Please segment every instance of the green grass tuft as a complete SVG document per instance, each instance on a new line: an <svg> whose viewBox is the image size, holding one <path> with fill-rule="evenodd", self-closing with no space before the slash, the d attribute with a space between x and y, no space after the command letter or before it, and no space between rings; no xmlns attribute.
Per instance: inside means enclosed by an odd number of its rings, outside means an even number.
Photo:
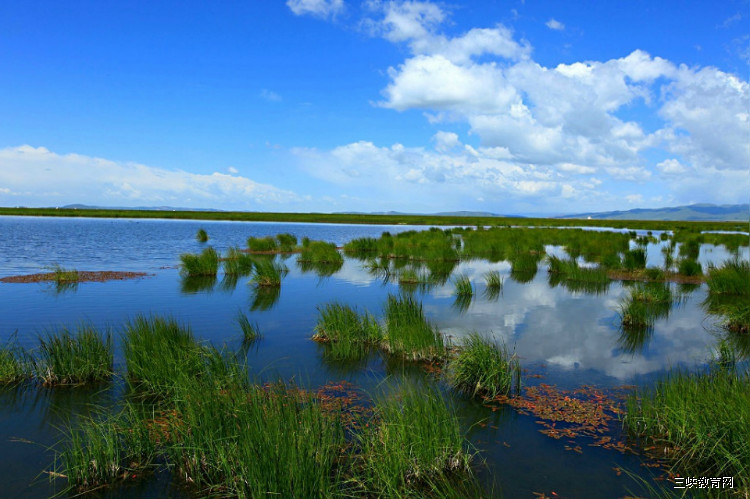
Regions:
<svg viewBox="0 0 750 499"><path fill-rule="evenodd" d="M33 360L27 352L13 341L9 341L4 345L0 346L0 385L14 384L31 378L33 371Z"/></svg>
<svg viewBox="0 0 750 499"><path fill-rule="evenodd" d="M256 261L253 274L251 280L257 287L280 287L282 279L289 272L286 266L280 263L270 260L264 260Z"/></svg>
<svg viewBox="0 0 750 499"><path fill-rule="evenodd" d="M255 341L261 337L261 335L257 324L252 324L247 316L240 310L237 315L237 322L240 328L243 333L243 342L251 342Z"/></svg>
<svg viewBox="0 0 750 499"><path fill-rule="evenodd" d="M247 243L248 249L252 252L273 252L277 251L278 247L276 239L270 236L260 238L252 237L248 238Z"/></svg>
<svg viewBox="0 0 750 499"><path fill-rule="evenodd" d="M721 267L716 267L709 264L707 282L710 294L715 294L746 296L750 295L750 262L734 258L723 263Z"/></svg>
<svg viewBox="0 0 750 499"><path fill-rule="evenodd" d="M219 262L219 255L213 247L207 247L200 255L186 253L180 256L181 262L181 274L185 277L208 276L216 276L218 272Z"/></svg>
<svg viewBox="0 0 750 499"><path fill-rule="evenodd" d="M248 275L252 272L254 263L253 256L236 247L230 247L227 251L226 257L223 260L223 270L226 275L235 276L244 276Z"/></svg>
<svg viewBox="0 0 750 499"><path fill-rule="evenodd" d="M384 343L387 350L392 353L416 360L441 358L445 353L445 349L443 337L437 329L426 320L422 309L422 305L411 297L405 296L397 297L389 294L385 309L386 335Z"/></svg>
<svg viewBox="0 0 750 499"><path fill-rule="evenodd" d="M113 373L113 361L114 357L112 339L110 333L102 334L91 325L80 325L74 334L66 328L40 338L40 346L35 364L36 376L46 385L82 384L102 381L108 379Z"/></svg>
<svg viewBox="0 0 750 499"><path fill-rule="evenodd" d="M474 293L472 284L468 276L464 274L459 274L454 278L454 282L455 292L456 296L465 297L472 297Z"/></svg>
<svg viewBox="0 0 750 499"><path fill-rule="evenodd" d="M384 339L380 326L375 318L368 313L360 314L352 307L338 303L330 303L322 307L318 307L318 320L313 337L314 340L329 343L331 347L330 356L337 359L357 359L363 357L370 347L378 344Z"/></svg>
<svg viewBox="0 0 750 499"><path fill-rule="evenodd" d="M492 340L477 333L471 333L467 337L455 358L449 362L449 379L454 386L475 396L477 395L486 396L491 398L501 394L506 395L510 394L514 387L516 391L520 390L520 364L517 357L509 353L506 347L498 347Z"/></svg>
<svg viewBox="0 0 750 499"><path fill-rule="evenodd" d="M199 229L196 235L196 240L200 242L207 242L209 238L207 232L202 228L200 229Z"/></svg>

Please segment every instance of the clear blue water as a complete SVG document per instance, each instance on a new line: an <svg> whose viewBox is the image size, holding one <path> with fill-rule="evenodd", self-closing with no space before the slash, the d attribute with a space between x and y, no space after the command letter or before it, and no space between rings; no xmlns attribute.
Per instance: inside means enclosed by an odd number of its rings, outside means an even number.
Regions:
<svg viewBox="0 0 750 499"><path fill-rule="evenodd" d="M195 241L195 234L201 226L210 234L210 244L222 252L232 245L244 247L248 237L286 233L343 244L353 238L427 227L143 220L68 219L0 217L0 277L39 272L54 264L81 270L145 271L152 275L141 279L83 284L61 292L49 283L21 284L0 283L0 342L13 338L26 349L38 346L38 335L61 326L72 326L82 321L113 330L117 339L123 324L138 314L170 315L189 325L197 337L220 347L239 349L242 337L235 320L239 309L258 325L264 337L246 354L254 375L260 379L293 378L310 388L343 379L372 392L385 377L425 376L421 368L395 365L377 353L355 365L333 364L322 355L325 347L310 340L317 317L317 307L331 301L345 302L379 315L389 293L399 293L398 285L370 274L359 261L347 258L342 268L328 278L300 269L294 255L284 260L291 272L284 278L278 300L269 300L264 310L245 277L232 285L221 278L191 286L179 277L179 254L200 251L205 245ZM588 294L550 285L543 263L532 281L522 284L510 278L510 264L472 261L460 263L454 271L469 275L478 293L465 311L456 306L451 282L420 294L427 317L456 342L471 331L486 332L515 350L526 370L544 377L525 380L529 384L544 382L567 390L590 384L604 389L633 384L649 385L670 366L700 367L716 344L718 328L700 305L707 293L703 285L691 291L683 303L657 322L649 339L634 352L624 347L618 324L618 304L628 289L614 281L603 294ZM613 466L643 474L640 457L586 445L582 454L566 451L564 442L542 435L533 416L522 415L508 406L494 412L476 402L456 396L470 438L487 461L480 474L497 485L494 493L508 497L533 497L533 492L555 492L562 497L621 497L638 488L632 479L614 474ZM51 497L61 486L40 473L51 468L55 453L46 448L60 439L59 430L69 418L89 411L92 405L115 404L122 385L117 381L105 390L22 388L0 388L0 497ZM164 474L136 486L106 489L104 496L181 497L188 495ZM502 294L494 300L483 296L483 272L498 269L505 280ZM701 250L701 261L719 263L729 256L722 247L706 247ZM659 245L649 246L649 264L658 264ZM122 356L118 348L115 365L122 371Z"/></svg>

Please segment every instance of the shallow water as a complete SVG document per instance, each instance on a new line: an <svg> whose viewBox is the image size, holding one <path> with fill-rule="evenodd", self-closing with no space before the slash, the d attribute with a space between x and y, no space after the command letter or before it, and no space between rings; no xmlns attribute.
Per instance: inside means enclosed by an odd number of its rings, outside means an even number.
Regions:
<svg viewBox="0 0 750 499"><path fill-rule="evenodd" d="M244 277L233 283L222 280L185 283L177 270L180 253L200 251L205 245L194 241L198 228L205 228L217 250L244 245L248 237L288 233L342 244L354 238L428 227L144 220L68 219L0 217L0 277L38 272L54 264L81 270L115 270L144 271L154 275L142 279L82 284L62 291L47 283L23 284L0 283L0 342L13 338L26 349L38 346L38 335L60 326L73 326L83 320L113 331L117 339L123 324L138 314L171 315L191 327L197 338L237 351L242 337L235 320L240 309L259 327L264 337L246 353L253 374L262 380L295 378L302 385L317 387L331 381L348 381L372 393L385 377L427 376L421 368L390 362L377 352L360 363L333 363L323 356L325 347L310 340L317 317L317 307L331 301L348 303L379 316L389 293L399 293L399 286L367 272L360 261L347 258L342 268L327 278L301 269L294 255L284 260L289 269L277 298L257 296ZM705 363L717 341L717 326L700 305L706 295L705 285L696 288L639 342L628 341L620 330L618 309L628 286L614 281L602 292L588 293L551 285L543 263L530 282L520 283L510 275L510 264L474 260L460 263L454 270L471 277L476 297L464 308L456 303L451 282L414 293L422 300L427 317L456 343L471 330L488 334L517 352L525 371L539 377L525 377L526 385L547 383L569 391L589 384L605 390L623 385L649 385L670 367L698 368ZM495 493L507 497L533 497L533 492L555 493L563 497L622 497L639 489L626 475L617 476L613 468L625 468L639 475L645 473L640 457L582 443L582 454L565 449L568 442L543 436L534 416L520 414L508 405L494 411L475 401L455 395L470 438L487 462L479 471L486 481L495 483ZM0 497L48 497L64 484L51 481L41 472L52 469L54 453L47 448L61 438L59 430L71 418L100 406L115 405L123 389L118 381L97 389L43 389L35 387L0 389L0 438L4 450L0 455ZM189 494L163 474L132 486L104 490L105 497L182 497ZM504 280L503 292L495 298L484 295L483 273L498 269ZM724 247L703 247L700 261L719 263L729 256ZM649 264L658 264L660 245L648 245ZM125 369L119 348L115 360L118 370ZM613 438L619 438L619 429L613 428ZM548 247L548 254L563 251Z"/></svg>

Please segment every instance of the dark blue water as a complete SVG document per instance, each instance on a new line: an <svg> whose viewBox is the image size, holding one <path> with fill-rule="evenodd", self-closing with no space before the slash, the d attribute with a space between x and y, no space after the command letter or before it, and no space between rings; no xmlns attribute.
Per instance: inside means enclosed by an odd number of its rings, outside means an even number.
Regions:
<svg viewBox="0 0 750 499"><path fill-rule="evenodd" d="M222 252L231 246L245 247L247 237L286 233L343 244L354 238L426 227L141 220L68 219L1 217L0 277L39 272L54 264L81 270L120 270L149 272L150 276L134 280L88 283L62 290L49 283L23 284L0 283L0 342L13 337L22 347L35 348L42 333L84 321L112 330L118 340L123 325L138 314L169 315L190 326L197 338L235 351L241 347L241 333L235 319L241 310L259 327L263 338L246 353L253 375L261 380L294 378L298 383L315 388L331 381L348 381L373 392L384 378L423 372L394 364L377 353L355 365L332 363L323 356L325 347L310 340L317 317L317 307L331 301L348 303L379 316L389 293L399 293L399 286L367 271L359 260L347 259L342 268L328 278L301 269L294 255L284 260L289 269L277 299L258 297L246 277L232 284L219 277L215 282L186 283L178 274L179 254L200 251L205 245L194 241L197 230L203 227L212 239L208 242ZM717 340L717 326L700 305L706 294L704 286L694 290L664 319L658 320L650 337L634 351L624 347L619 325L618 306L628 289L614 281L603 294L585 293L550 285L544 265L531 281L521 284L510 276L510 264L472 261L459 264L455 270L469 276L475 287L475 297L466 309L456 306L452 282L417 293L429 319L456 342L473 330L489 334L516 352L526 370L544 377L525 380L531 384L542 382L570 390L586 384L608 389L627 384L648 385L668 368L679 365L694 369L707 361ZM470 438L487 462L480 472L504 497L533 497L533 492L556 493L562 497L621 497L638 488L630 478L616 475L612 467L622 467L642 474L640 457L584 445L582 455L565 449L566 443L541 434L533 416L521 415L508 406L494 412L476 402L457 396ZM0 497L48 497L62 486L42 473L53 469L54 453L47 448L61 438L60 431L71 417L91 411L91 407L116 404L122 384L116 379L111 386L87 389L0 388ZM188 494L162 475L134 487L105 490L105 496L179 497ZM484 296L483 272L498 269L505 280L502 294L494 299ZM719 263L727 256L723 248L704 248L700 256ZM118 349L115 364L122 371L122 356ZM648 255L660 255L657 246Z"/></svg>

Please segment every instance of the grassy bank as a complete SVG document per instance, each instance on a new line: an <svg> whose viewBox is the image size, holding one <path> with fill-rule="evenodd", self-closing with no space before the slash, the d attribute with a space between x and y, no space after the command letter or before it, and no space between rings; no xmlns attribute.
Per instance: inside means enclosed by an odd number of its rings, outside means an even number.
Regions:
<svg viewBox="0 0 750 499"><path fill-rule="evenodd" d="M747 230L747 222L640 221L564 219L501 217L443 216L423 215L388 215L309 213L196 211L126 210L93 209L89 210L46 208L13 208L5 207L0 209L0 215L68 217L122 218L181 219L204 220L260 221L275 222L324 223L372 224L387 225L407 224L412 225L437 225L542 226L571 227L580 226L626 228L637 228L647 230L686 230L690 231L713 230Z"/></svg>

